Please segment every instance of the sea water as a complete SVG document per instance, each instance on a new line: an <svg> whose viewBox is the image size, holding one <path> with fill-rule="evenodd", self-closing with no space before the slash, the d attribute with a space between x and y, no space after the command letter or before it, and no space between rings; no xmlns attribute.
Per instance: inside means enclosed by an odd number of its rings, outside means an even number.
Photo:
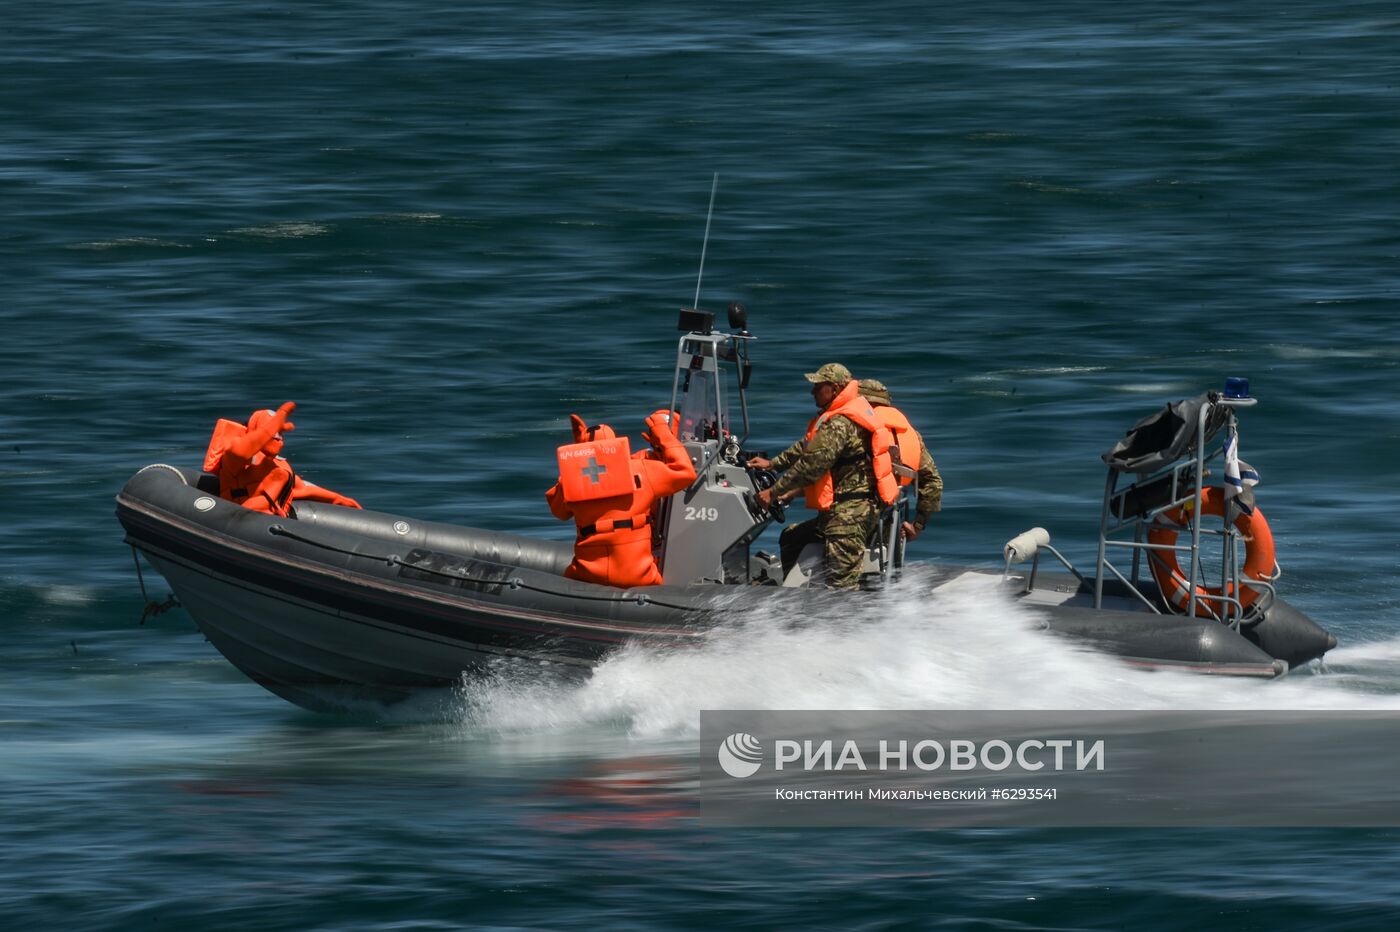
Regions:
<svg viewBox="0 0 1400 932"><path fill-rule="evenodd" d="M1397 911L1395 831L718 831L698 823L696 738L701 709L1394 709L1400 702L1396 283L1400 275L1400 18L1388 4L784 4L271 4L137 1L6 7L0 122L0 325L0 918L11 928L425 929L467 926L937 926L949 928L1377 928ZM791 620L760 610L686 653L624 647L584 679L517 662L434 700L331 718L289 706L234 671L179 609L148 619L112 496L142 464L198 465L214 419L297 400L287 452L301 473L381 511L570 540L543 504L571 411L631 434L669 398L677 309L694 298L712 176L720 175L699 303L747 303L755 340L749 448L776 452L800 434L813 410L802 374L833 360L884 382L926 438L946 481L945 504L909 558L998 568L1005 540L1038 524L1078 563L1091 563L1104 477L1100 456L1139 416L1244 375L1261 403L1241 416L1241 455L1263 474L1257 495L1278 542L1282 594L1339 637L1327 659L1272 683L1144 673L1033 632L1023 609L968 580L931 603L910 593L850 617ZM144 566L147 594L162 600L169 587Z"/></svg>

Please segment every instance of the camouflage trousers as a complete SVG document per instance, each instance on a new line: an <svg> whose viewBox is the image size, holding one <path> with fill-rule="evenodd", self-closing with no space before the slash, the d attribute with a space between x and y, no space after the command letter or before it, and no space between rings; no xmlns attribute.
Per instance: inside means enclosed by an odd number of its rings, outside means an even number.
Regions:
<svg viewBox="0 0 1400 932"><path fill-rule="evenodd" d="M823 544L824 567L821 581L827 588L851 590L859 588L861 571L869 539L878 524L879 512L874 501L869 498L836 503L832 509L810 520L786 527L780 537L779 542L785 574L808 543L819 541Z"/></svg>

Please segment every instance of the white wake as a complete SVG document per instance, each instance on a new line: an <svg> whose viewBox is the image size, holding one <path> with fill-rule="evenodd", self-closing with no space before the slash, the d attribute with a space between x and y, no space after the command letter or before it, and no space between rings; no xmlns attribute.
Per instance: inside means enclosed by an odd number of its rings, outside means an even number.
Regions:
<svg viewBox="0 0 1400 932"><path fill-rule="evenodd" d="M589 678L563 677L536 666L502 668L494 678L465 685L462 692L462 722L468 729L500 733L556 732L603 726L636 737L682 737L697 733L701 709L821 710L918 709L1400 709L1400 641L1336 650L1322 675L1299 671L1279 681L1232 679L1180 672L1145 672L1036 629L1029 611L1013 603L994 577L969 574L942 587L933 595L911 592L917 581L866 603L846 617L796 619L765 611L713 632L699 648L666 650L629 646L600 664Z"/></svg>

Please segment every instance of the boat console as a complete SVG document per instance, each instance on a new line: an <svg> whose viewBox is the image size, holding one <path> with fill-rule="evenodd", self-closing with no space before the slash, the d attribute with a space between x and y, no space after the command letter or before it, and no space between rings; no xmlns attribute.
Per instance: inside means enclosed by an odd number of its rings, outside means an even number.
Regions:
<svg viewBox="0 0 1400 932"><path fill-rule="evenodd" d="M752 372L748 348L755 338L747 328L747 311L742 304L731 303L728 308L729 333L715 328L715 313L693 309L681 309L678 328L685 333L678 341L670 410L676 412L675 433L690 454L698 475L690 487L663 502L657 523L660 547L659 563L667 584L682 585L705 582L725 584L763 584L799 587L807 584L813 554L805 553L785 576L778 555L752 549L752 543L773 523L786 519L782 504L765 510L757 503L756 494L777 481L773 471L748 467L746 462L755 454L744 449L750 430L746 392ZM903 563L903 542L897 531L910 506L907 494L888 509L867 554L865 575L870 583L890 577ZM731 399L737 402L739 418L736 424L731 411Z"/></svg>

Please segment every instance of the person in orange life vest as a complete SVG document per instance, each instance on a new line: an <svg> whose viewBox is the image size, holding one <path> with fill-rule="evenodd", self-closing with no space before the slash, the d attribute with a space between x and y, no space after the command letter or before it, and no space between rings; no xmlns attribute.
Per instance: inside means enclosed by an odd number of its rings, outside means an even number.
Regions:
<svg viewBox="0 0 1400 932"><path fill-rule="evenodd" d="M309 482L296 475L286 460L278 456L283 446L283 434L296 428L287 418L296 405L288 401L275 411L261 409L252 413L246 425L223 419L217 423L206 454L204 470L218 475L221 497L254 510L284 516L290 515L292 502L299 499L321 501L353 508L361 507L355 500Z"/></svg>
<svg viewBox="0 0 1400 932"><path fill-rule="evenodd" d="M913 540L921 533L933 513L940 511L943 486L941 475L920 434L914 430L907 417L892 405L890 393L883 383L874 379L861 379L859 383L859 391L872 405L877 416L893 432L901 464L915 474L913 478L900 476L900 485L917 481L917 502L912 520L903 521L901 531L906 540Z"/></svg>
<svg viewBox="0 0 1400 932"><path fill-rule="evenodd" d="M804 490L808 506L820 511L817 518L785 528L779 542L786 572L809 541L823 542L825 586L836 589L858 589L862 563L869 539L878 524L881 509L898 498L898 482L893 473L892 434L877 416L845 366L831 362L804 377L813 384L812 395L820 413L809 424L806 436L771 460L756 456L747 462L752 467L773 469L783 473L775 484L757 494L758 504L767 509L775 499L785 501Z"/></svg>
<svg viewBox="0 0 1400 932"><path fill-rule="evenodd" d="M668 412L658 411L646 419L647 434L655 449L631 455L626 438L617 438L609 426L602 424L589 428L575 415L570 415L575 443L559 448L560 480L545 494L550 510L560 520L574 519L578 530L574 558L564 574L570 578L621 588L661 584L662 576L652 551L651 514L657 501L686 488L697 476L688 453L670 429Z"/></svg>

